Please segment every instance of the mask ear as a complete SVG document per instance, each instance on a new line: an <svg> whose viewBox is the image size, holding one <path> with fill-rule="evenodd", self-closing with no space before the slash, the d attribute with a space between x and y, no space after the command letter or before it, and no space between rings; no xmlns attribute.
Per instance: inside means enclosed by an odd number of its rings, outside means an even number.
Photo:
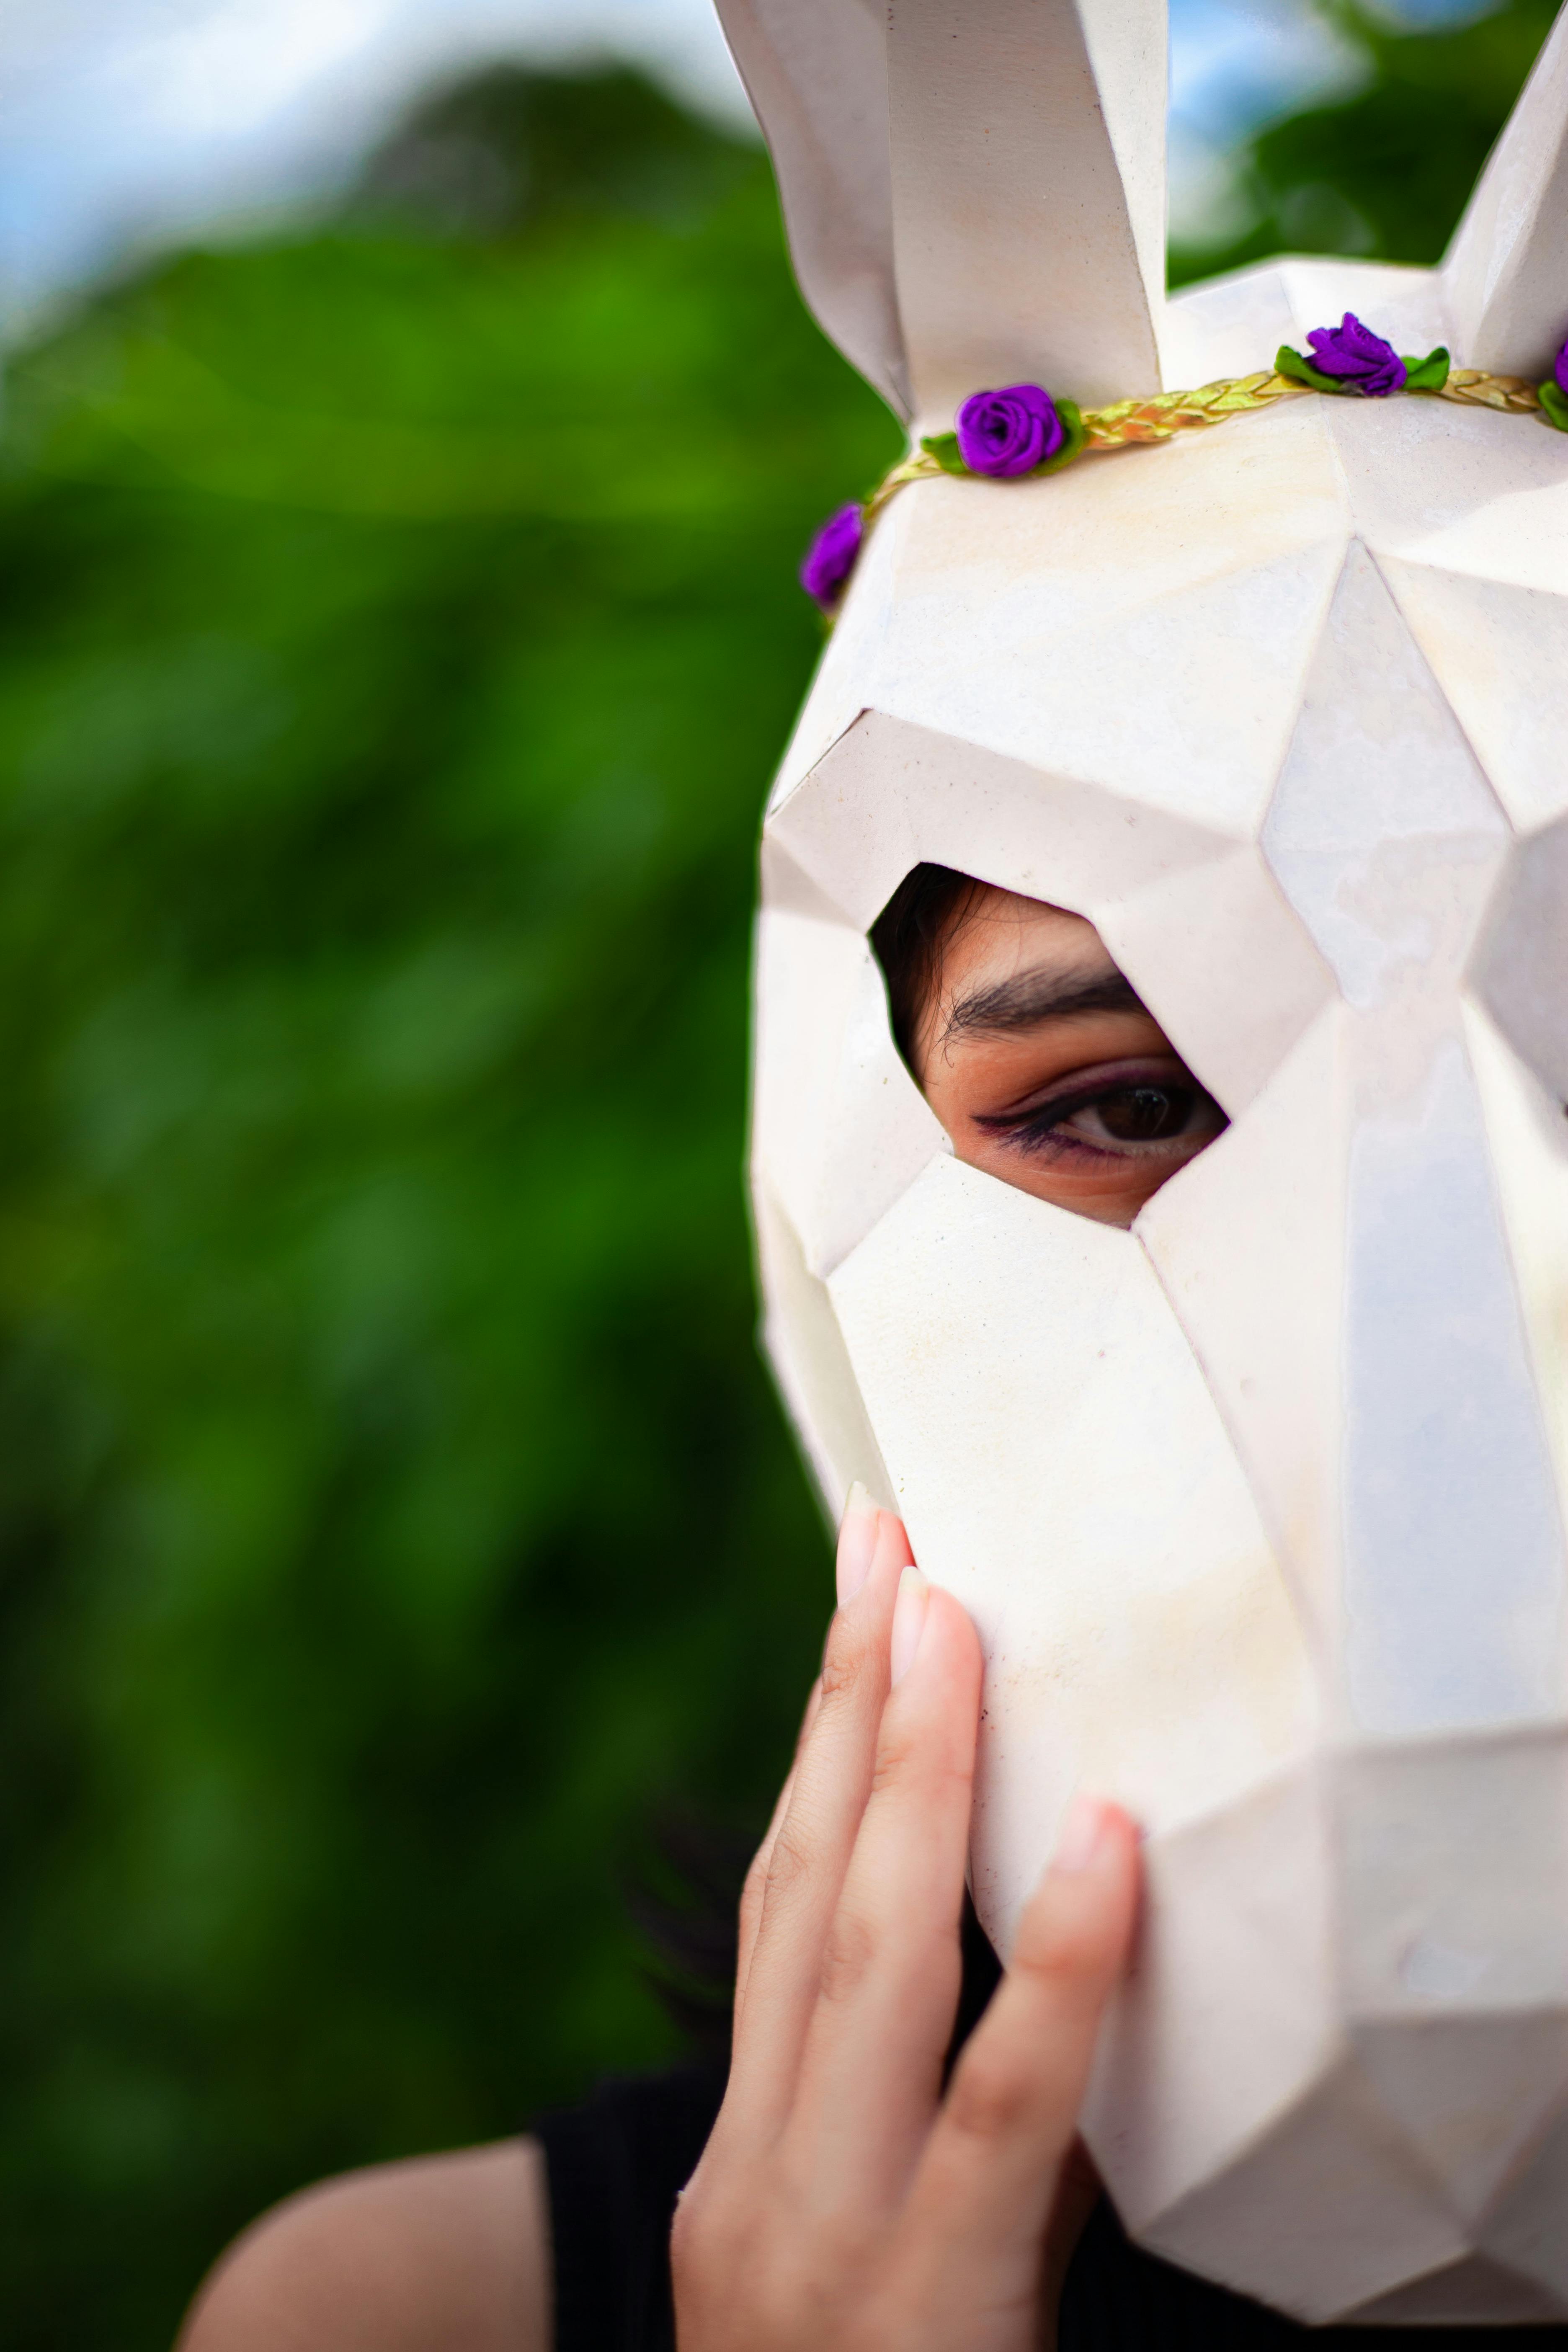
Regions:
<svg viewBox="0 0 1568 2352"><path fill-rule="evenodd" d="M879 0L715 0L720 21L772 153L795 270L805 299L826 334L901 416L909 416L910 403L892 265L892 209L889 158L887 37Z"/></svg>
<svg viewBox="0 0 1568 2352"><path fill-rule="evenodd" d="M1455 339L1455 356L1462 364L1537 379L1548 373L1553 354L1568 332L1568 12L1563 9L1479 182L1444 263L1445 296Z"/></svg>
<svg viewBox="0 0 1568 2352"><path fill-rule="evenodd" d="M894 407L926 429L946 427L958 403L974 390L1026 380L1090 404L1159 388L1157 331L1164 283L1166 0L717 0L720 16L773 155L797 276L818 321Z"/></svg>

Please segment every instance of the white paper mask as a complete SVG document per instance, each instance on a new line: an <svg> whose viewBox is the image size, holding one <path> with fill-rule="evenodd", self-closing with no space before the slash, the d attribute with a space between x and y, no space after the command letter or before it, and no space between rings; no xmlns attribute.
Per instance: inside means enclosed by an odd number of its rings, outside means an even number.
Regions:
<svg viewBox="0 0 1568 2352"><path fill-rule="evenodd" d="M989 1660L973 1874L981 1916L1004 1950L1075 1780L1119 1797L1147 1824L1150 1903L1139 1967L1107 2033L1086 2132L1128 2225L1151 2248L1311 2320L1528 2320L1568 2315L1568 439L1532 419L1408 398L1300 398L1179 440L1028 481L924 481L900 492L869 538L769 809L759 962L754 1175L771 1351L830 1504L857 1475L905 1514L921 1563L972 1610ZM921 433L945 430L967 394L1024 379L1095 403L1255 370L1349 308L1405 352L1447 342L1458 363L1540 378L1568 326L1568 18L1560 23L1440 273L1327 260L1281 262L1163 302L1163 0L719 0L773 147L805 297L844 349ZM1085 914L1233 1126L1121 1232L1089 1223L958 1163L895 1051L867 928L921 859Z"/></svg>

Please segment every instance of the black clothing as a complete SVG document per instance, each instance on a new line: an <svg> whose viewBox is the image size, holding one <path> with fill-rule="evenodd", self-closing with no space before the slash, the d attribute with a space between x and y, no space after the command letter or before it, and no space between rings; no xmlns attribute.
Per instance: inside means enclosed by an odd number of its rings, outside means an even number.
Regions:
<svg viewBox="0 0 1568 2352"><path fill-rule="evenodd" d="M581 2108L544 2117L536 2126L547 2157L555 2273L555 2352L674 2352L668 2241L677 2194L695 2168L722 2095L724 2068L709 2064L606 2085ZM1060 2315L1059 2352L1289 2352L1289 2347L1317 2343L1334 2352L1568 2352L1568 2327L1497 2328L1426 2327L1310 2329L1151 2256L1130 2244L1108 2200L1100 2200L1068 2270Z"/></svg>
<svg viewBox="0 0 1568 2352"><path fill-rule="evenodd" d="M724 2095L725 2065L689 2065L666 2074L605 2084L582 2106L539 2117L532 2129L543 2147L550 2186L550 2246L555 2258L555 2352L675 2352L675 2309L670 2302L670 2229L677 2198L695 2170Z"/></svg>
<svg viewBox="0 0 1568 2352"><path fill-rule="evenodd" d="M677 2197L699 2161L722 2097L728 2060L718 2055L664 2074L608 2083L580 2108L545 2116L534 2124L547 2159L555 2283L555 2352L675 2352L668 2243ZM1090 2217L1064 2281L1058 2352L1289 2352L1289 2347L1316 2343L1333 2352L1568 2352L1568 2326L1515 2328L1424 2327L1310 2329L1146 2253L1130 2243L1109 2201L1102 2200ZM963 1982L949 2063L976 2021L1000 1977L1000 1967L971 1909L963 1925Z"/></svg>
<svg viewBox="0 0 1568 2352"><path fill-rule="evenodd" d="M1072 2259L1064 2286L1059 2331L1060 2352L1288 2352L1290 2347L1321 2345L1325 2352L1565 2352L1568 2326L1492 2327L1348 2326L1309 2328L1244 2297L1194 2276L1130 2244L1108 2200L1100 2200Z"/></svg>
<svg viewBox="0 0 1568 2352"><path fill-rule="evenodd" d="M551 2212L556 2352L675 2352L668 2243L677 2197L696 2168L721 2101L728 2066L721 2063L694 2064L662 2075L607 2082L581 2107L542 2116L532 2127L545 2152Z"/></svg>

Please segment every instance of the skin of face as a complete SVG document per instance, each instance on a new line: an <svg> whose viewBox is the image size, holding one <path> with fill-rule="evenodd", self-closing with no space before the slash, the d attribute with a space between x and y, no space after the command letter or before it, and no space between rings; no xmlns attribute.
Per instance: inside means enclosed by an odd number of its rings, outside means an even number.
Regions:
<svg viewBox="0 0 1568 2352"><path fill-rule="evenodd" d="M940 975L913 1038L917 1076L959 1159L1043 1200L1100 1222L1127 1227L1156 1189L1224 1129L1225 1115L1187 1068L1114 963L1094 927L1080 916L987 886L978 886L944 940Z"/></svg>

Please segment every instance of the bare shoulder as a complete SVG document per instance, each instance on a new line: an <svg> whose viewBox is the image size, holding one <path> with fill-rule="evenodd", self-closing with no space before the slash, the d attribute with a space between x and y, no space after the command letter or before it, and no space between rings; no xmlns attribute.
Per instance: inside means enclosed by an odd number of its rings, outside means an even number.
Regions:
<svg viewBox="0 0 1568 2352"><path fill-rule="evenodd" d="M176 2352L548 2352L551 2333L549 2237L542 2154L535 2141L519 2138L455 2153L385 2165L331 2179L291 2198L256 2221L223 2256L196 2296Z"/></svg>

